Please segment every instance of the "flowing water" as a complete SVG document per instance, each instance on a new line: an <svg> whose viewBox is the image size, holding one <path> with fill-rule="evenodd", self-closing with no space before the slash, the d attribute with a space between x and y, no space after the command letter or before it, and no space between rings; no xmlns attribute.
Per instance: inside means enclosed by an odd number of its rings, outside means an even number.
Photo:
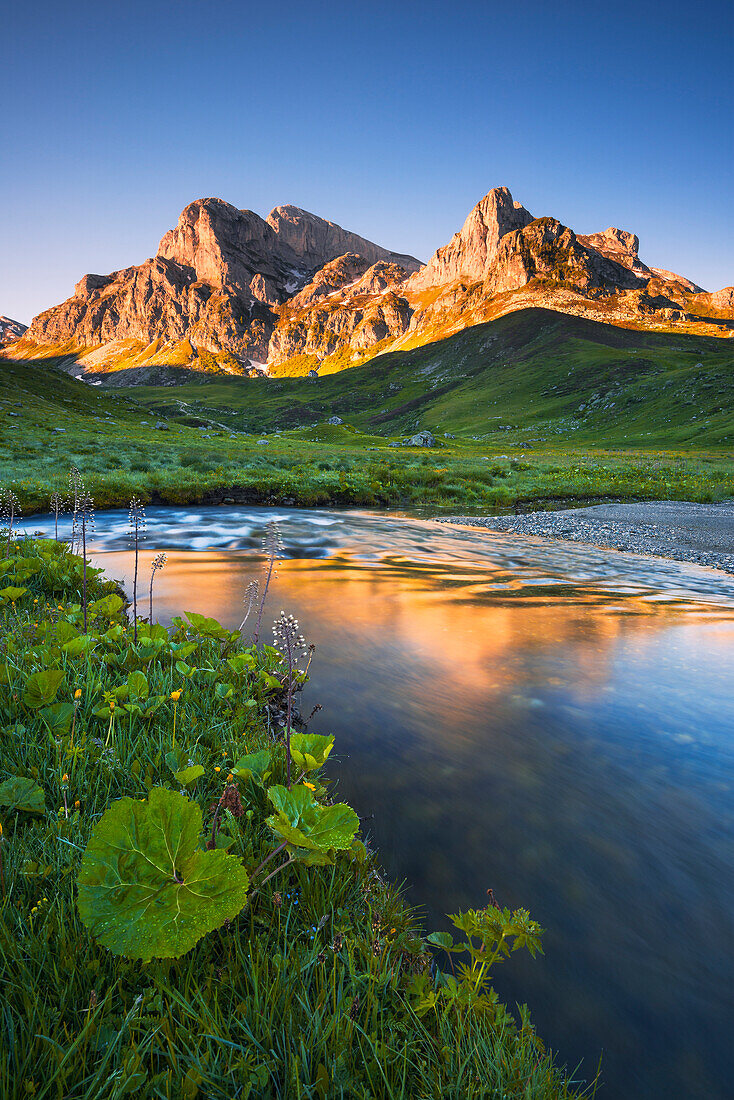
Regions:
<svg viewBox="0 0 734 1100"><path fill-rule="evenodd" d="M235 628L241 622L244 585L262 572L261 540L267 520L279 518L286 547L269 600L267 623L282 609L294 612L317 651L303 705L323 704L310 729L336 734L338 793L357 808L391 878L405 881L429 928L448 928L444 913L484 905L489 886L503 905L527 907L546 929L545 956L532 961L517 954L497 971L496 986L506 1002L527 1002L539 1032L571 1067L583 1059L582 1077L593 1077L599 1056L608 1098L714 1098L732 1096L734 993L734 577L697 567L387 515L260 508L151 509L142 564L142 593L153 553L165 548L169 564L156 578L155 611L161 622L188 609L206 613ZM98 516L93 557L130 590L131 566L126 512ZM28 529L49 524L34 518Z"/></svg>

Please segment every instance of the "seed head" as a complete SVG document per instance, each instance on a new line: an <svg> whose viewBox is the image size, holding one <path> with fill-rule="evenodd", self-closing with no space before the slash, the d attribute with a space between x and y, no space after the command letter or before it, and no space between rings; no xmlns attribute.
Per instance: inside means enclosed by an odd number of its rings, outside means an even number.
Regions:
<svg viewBox="0 0 734 1100"><path fill-rule="evenodd" d="M273 626L274 644L275 648L282 654L286 656L293 662L307 653L307 644L305 639L299 631L299 624L297 618L282 611Z"/></svg>
<svg viewBox="0 0 734 1100"><path fill-rule="evenodd" d="M263 541L263 548L268 556L273 559L277 557L280 551L284 548L279 525L276 520L268 521Z"/></svg>
<svg viewBox="0 0 734 1100"><path fill-rule="evenodd" d="M145 538L146 522L146 517L144 507L142 501L135 495L130 499L129 510L129 529L131 536L137 535L138 539Z"/></svg>
<svg viewBox="0 0 734 1100"><path fill-rule="evenodd" d="M165 552L161 552L153 559L152 566L152 572L154 573L159 570L163 569L167 561L167 555Z"/></svg>

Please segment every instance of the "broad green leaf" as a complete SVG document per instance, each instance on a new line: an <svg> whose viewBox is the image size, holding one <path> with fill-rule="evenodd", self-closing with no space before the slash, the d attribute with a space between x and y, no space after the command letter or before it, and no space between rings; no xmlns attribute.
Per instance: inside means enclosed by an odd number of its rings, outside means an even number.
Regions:
<svg viewBox="0 0 734 1100"><path fill-rule="evenodd" d="M71 657L79 656L89 651L96 643L95 638L91 635L84 635L72 639L64 643L62 647L65 653Z"/></svg>
<svg viewBox="0 0 734 1100"><path fill-rule="evenodd" d="M127 681L128 697L135 702L139 702L147 699L149 695L149 686L147 678L142 671L135 671L130 674Z"/></svg>
<svg viewBox="0 0 734 1100"><path fill-rule="evenodd" d="M88 612L105 617L113 617L121 611L124 605L124 601L122 597L116 594L110 594L88 605Z"/></svg>
<svg viewBox="0 0 734 1100"><path fill-rule="evenodd" d="M24 594L27 592L27 588L21 587L9 586L0 590L0 603L5 603L12 602L19 599Z"/></svg>
<svg viewBox="0 0 734 1100"><path fill-rule="evenodd" d="M219 699L223 700L234 695L234 690L231 684L224 682L219 682L215 684L215 694Z"/></svg>
<svg viewBox="0 0 734 1100"><path fill-rule="evenodd" d="M325 763L334 745L335 737L304 733L306 734L293 734L290 739L291 757L302 771L310 772L322 767Z"/></svg>
<svg viewBox="0 0 734 1100"><path fill-rule="evenodd" d="M230 637L230 631L219 623L216 619L192 612L184 612L187 618L194 629L201 637L219 640Z"/></svg>
<svg viewBox="0 0 734 1100"><path fill-rule="evenodd" d="M426 937L426 942L432 946L433 946L449 950L453 947L453 939L449 932L433 932Z"/></svg>
<svg viewBox="0 0 734 1100"><path fill-rule="evenodd" d="M0 784L0 806L6 807L12 810L20 810L36 814L43 814L45 810L45 798L43 790L33 779L21 777L14 777Z"/></svg>
<svg viewBox="0 0 734 1100"><path fill-rule="evenodd" d="M267 819L267 823L274 832L295 847L323 851L334 849L344 850L350 848L359 826L359 821L355 812L347 804L337 804L326 807L319 805L308 788L300 784L289 789L279 784L268 789L268 797L278 813Z"/></svg>
<svg viewBox="0 0 734 1100"><path fill-rule="evenodd" d="M61 702L42 708L39 715L45 720L53 733L67 733L70 728L75 708L73 703L69 702Z"/></svg>
<svg viewBox="0 0 734 1100"><path fill-rule="evenodd" d="M243 653L227 659L227 663L235 675L240 675L254 667L255 663L255 657L250 653Z"/></svg>
<svg viewBox="0 0 734 1100"><path fill-rule="evenodd" d="M176 792L157 787L152 789L147 800L121 799L111 805L95 827L83 857L78 880L78 906L81 919L100 943L116 954L145 961L155 958L179 957L191 949L199 939L239 913L247 899L249 879L238 858L221 850L205 851L199 845L203 819L199 806Z"/></svg>
<svg viewBox="0 0 734 1100"><path fill-rule="evenodd" d="M35 709L52 703L64 678L64 670L48 669L32 674L26 682L23 700L28 707Z"/></svg>
<svg viewBox="0 0 734 1100"><path fill-rule="evenodd" d="M56 625L55 634L57 642L61 645L72 640L80 637L79 631L71 623L62 620Z"/></svg>
<svg viewBox="0 0 734 1100"><path fill-rule="evenodd" d="M204 774L205 770L202 765L192 765L174 773L176 780L183 786L189 786L197 780Z"/></svg>
<svg viewBox="0 0 734 1100"><path fill-rule="evenodd" d="M251 777L261 784L272 772L272 759L268 750L261 750L255 753L244 756L238 760L231 770L234 775L243 778Z"/></svg>

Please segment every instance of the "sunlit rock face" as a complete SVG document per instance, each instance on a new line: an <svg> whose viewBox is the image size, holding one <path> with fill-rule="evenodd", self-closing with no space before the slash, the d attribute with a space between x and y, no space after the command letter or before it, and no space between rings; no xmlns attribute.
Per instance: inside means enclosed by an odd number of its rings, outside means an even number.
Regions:
<svg viewBox="0 0 734 1100"><path fill-rule="evenodd" d="M164 234L155 256L141 264L105 275L83 275L69 300L37 316L26 334L10 329L11 353L25 358L62 348L82 371L93 347L95 371L171 366L245 373L252 362L280 368L284 373L305 374L327 361L327 370L340 370L379 353L424 344L519 309L542 307L621 325L728 336L734 332L734 290L730 287L709 294L687 277L646 264L639 256L639 239L633 232L616 227L583 236L552 217L535 217L503 186L489 191L470 212L462 228L423 265L413 257L394 252L296 206L276 206L265 219L216 198L199 199L185 207L175 227Z"/></svg>
<svg viewBox="0 0 734 1100"><path fill-rule="evenodd" d="M18 340L23 336L27 330L28 326L5 316L0 315L0 346Z"/></svg>
<svg viewBox="0 0 734 1100"><path fill-rule="evenodd" d="M508 188L500 187L492 190L472 209L460 231L454 235L450 242L437 250L422 270L410 280L409 290L416 292L447 284L460 279L472 282L483 280L487 275L496 256L501 239L508 233L523 228L533 220L533 216L519 203L515 202Z"/></svg>
<svg viewBox="0 0 734 1100"><path fill-rule="evenodd" d="M279 318L273 309L292 298L309 285L312 300L357 280L373 265L380 264L399 271L399 278L421 266L415 258L395 253L323 219L292 206L276 207L266 219L216 198L204 198L186 206L175 227L162 237L155 257L141 264L106 275L87 274L77 283L72 298L34 318L27 339L43 345L72 342L81 347L134 339L144 345L190 340L194 348L263 361L268 357L268 343ZM310 304L308 299L299 300L300 309ZM351 330L360 326L356 318Z"/></svg>

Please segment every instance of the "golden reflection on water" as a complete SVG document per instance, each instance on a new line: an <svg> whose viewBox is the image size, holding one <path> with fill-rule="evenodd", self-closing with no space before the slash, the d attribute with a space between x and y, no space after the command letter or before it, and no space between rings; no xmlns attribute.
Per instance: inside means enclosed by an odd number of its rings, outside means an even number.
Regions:
<svg viewBox="0 0 734 1100"><path fill-rule="evenodd" d="M318 645L308 701L327 704L312 728L338 734L334 766L342 793L366 819L391 873L414 884L413 895L437 924L444 912L481 903L490 884L505 903L526 905L549 930L543 962L515 960L497 984L508 1001L528 999L540 1031L574 1064L582 1055L594 1064L604 1043L609 1097L623 1096L629 1078L633 1095L715 1096L729 1041L711 1022L725 1020L731 958L732 836L734 609L625 586L614 591L590 580L571 583L521 567L414 561L396 554L371 563L344 549L329 557L281 561L265 611L263 641L281 608L297 615L307 639ZM263 578L262 560L249 552L172 552L155 582L155 614L162 622L189 609L211 615L232 627L240 625L244 588L252 577ZM109 574L130 581L131 554L115 552L97 556ZM141 595L146 587L152 550L141 556Z"/></svg>

